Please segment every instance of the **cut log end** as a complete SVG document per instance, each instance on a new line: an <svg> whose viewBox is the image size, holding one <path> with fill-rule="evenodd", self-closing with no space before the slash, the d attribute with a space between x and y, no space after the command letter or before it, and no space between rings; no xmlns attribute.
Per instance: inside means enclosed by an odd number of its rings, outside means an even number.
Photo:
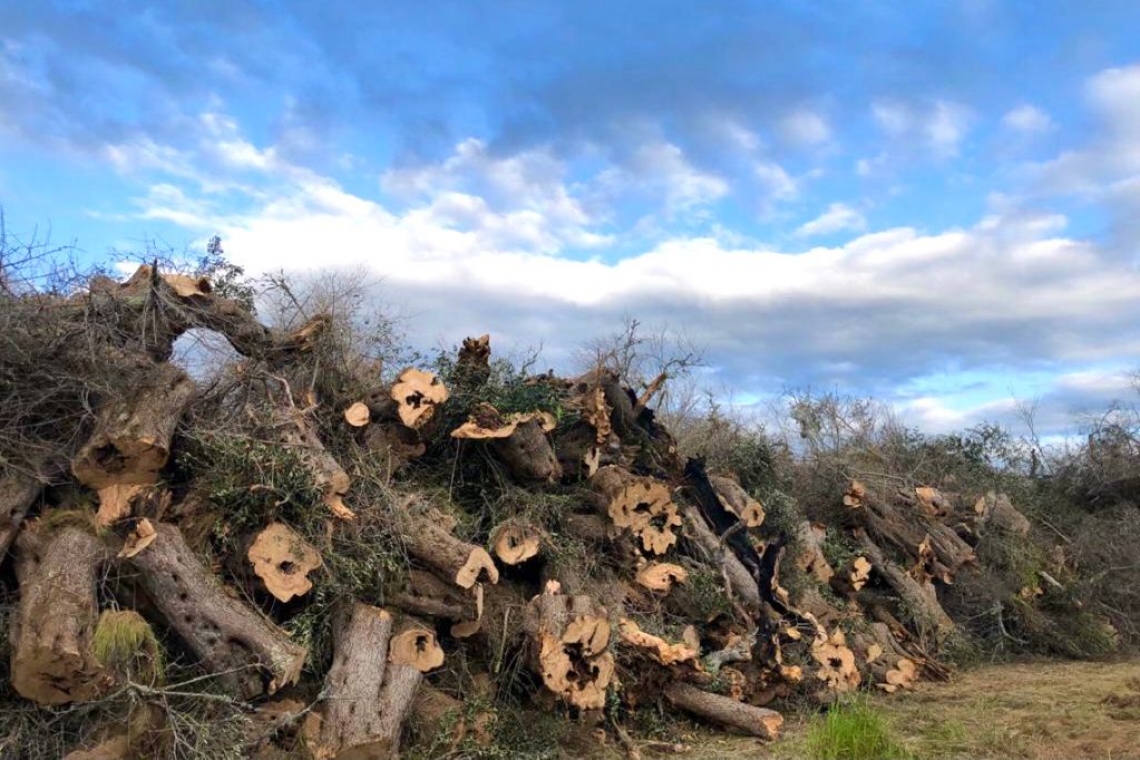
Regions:
<svg viewBox="0 0 1140 760"><path fill-rule="evenodd" d="M649 478L637 477L617 467L610 466L600 469L591 480L593 486L606 500L606 510L615 526L627 529L636 535L645 551L658 555L666 553L678 541L676 529L682 525L682 520L669 488L665 483Z"/></svg>
<svg viewBox="0 0 1140 760"><path fill-rule="evenodd" d="M369 424L371 413L367 405L362 402L355 402L344 411L344 418L349 425L355 427L363 427Z"/></svg>
<svg viewBox="0 0 1140 760"><path fill-rule="evenodd" d="M413 368L408 368L401 372L390 391L391 398L398 405L398 415L401 421L406 427L417 430L423 428L433 417L437 408L448 399L449 393L438 377L432 373Z"/></svg>
<svg viewBox="0 0 1140 760"><path fill-rule="evenodd" d="M671 591L674 585L687 583L689 575L684 567L671 563L659 563L655 562L646 564L637 572L636 579L638 584L652 591L664 593Z"/></svg>
<svg viewBox="0 0 1140 760"><path fill-rule="evenodd" d="M306 595L313 586L307 575L323 565L321 555L299 535L283 523L272 523L259 533L249 547L247 557L256 574L263 582L269 593L282 602L287 602L296 596Z"/></svg>
<svg viewBox="0 0 1140 760"><path fill-rule="evenodd" d="M480 547L473 547L466 561L459 569L454 578L455 583L462 588L469 589L478 583L487 582L493 584L497 583L499 579L499 571L490 554Z"/></svg>
<svg viewBox="0 0 1140 760"><path fill-rule="evenodd" d="M547 689L567 704L586 710L601 709L605 705L607 689L614 675L615 659L609 650L610 628L604 608L596 607L588 597L564 595L548 583L547 591L532 599L527 608L528 627L533 643L533 662Z"/></svg>
<svg viewBox="0 0 1140 760"><path fill-rule="evenodd" d="M619 631L622 640L627 644L639 650L661 665L670 666L686 663L691 663L699 666L699 648L693 646L691 642L669 643L665 639L642 630L633 620L623 619L620 624Z"/></svg>
<svg viewBox="0 0 1140 760"><path fill-rule="evenodd" d="M519 565L537 556L541 547L541 536L537 529L530 525L518 522L508 522L500 525L491 533L491 542L495 556L501 561L508 565Z"/></svg>
<svg viewBox="0 0 1140 760"><path fill-rule="evenodd" d="M390 662L413 666L422 673L426 673L442 665L445 660L445 654L438 642L435 631L423 624L413 623L404 627L392 637L389 658Z"/></svg>

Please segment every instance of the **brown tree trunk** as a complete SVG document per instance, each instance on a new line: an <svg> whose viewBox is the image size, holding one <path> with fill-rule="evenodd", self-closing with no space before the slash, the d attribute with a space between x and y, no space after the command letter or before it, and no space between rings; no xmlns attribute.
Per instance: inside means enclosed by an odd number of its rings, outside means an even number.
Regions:
<svg viewBox="0 0 1140 760"><path fill-rule="evenodd" d="M0 475L0 562L19 532L21 525L29 510L43 489L42 474L47 468L43 466L34 468L34 474L12 470Z"/></svg>
<svg viewBox="0 0 1140 760"><path fill-rule="evenodd" d="M72 462L73 473L81 483L100 492L100 523L106 525L129 515L129 496L124 487L154 485L169 456L171 440L180 420L196 391L193 381L177 366L164 363L149 366L134 379L130 393L123 398L108 400L100 410L94 432Z"/></svg>
<svg viewBox="0 0 1140 760"><path fill-rule="evenodd" d="M350 477L323 445L311 421L305 418L301 411L293 407L291 399L285 399L285 403L276 410L272 431L277 440L287 449L296 455L307 472L315 488L322 492L324 503L337 518L351 519L355 516L343 502L343 498L348 492L351 482Z"/></svg>
<svg viewBox="0 0 1140 760"><path fill-rule="evenodd" d="M601 469L590 479L590 486L597 495L601 507L617 527L626 529L636 536L645 551L660 555L666 553L677 541L677 530L683 523L668 485L655 479L636 476L619 467L609 466Z"/></svg>
<svg viewBox="0 0 1140 760"><path fill-rule="evenodd" d="M427 685L422 685L419 690L412 706L412 711L409 717L409 725L421 745L454 752L462 743L467 736L467 721L465 715L465 706L463 702Z"/></svg>
<svg viewBox="0 0 1140 760"><path fill-rule="evenodd" d="M855 536L866 556L872 564L874 573L878 573L894 590L917 626L920 637L933 636L935 643L944 642L958 631L956 625L939 603L935 590L931 584L921 584L909 575L896 564L885 557L882 551L866 533L856 529Z"/></svg>
<svg viewBox="0 0 1140 760"><path fill-rule="evenodd" d="M699 717L724 727L750 735L770 740L777 738L783 722L783 716L775 711L738 702L728 697L703 691L689 684L677 682L666 687L665 695L669 702Z"/></svg>
<svg viewBox="0 0 1140 760"><path fill-rule="evenodd" d="M460 540L444 527L447 523L435 509L422 513L412 512L406 505L396 504L392 508L392 518L409 553L432 568L442 576L461 588L468 589L480 582L498 583L498 570L488 552L481 547Z"/></svg>
<svg viewBox="0 0 1140 760"><path fill-rule="evenodd" d="M761 613L763 607L756 581L735 555L713 533L695 507L685 504L681 508L685 521L686 534L707 556L713 565L719 568L729 587L730 596L738 600L750 617L755 618Z"/></svg>
<svg viewBox="0 0 1140 760"><path fill-rule="evenodd" d="M333 664L326 677L326 702L316 754L318 758L370 760L397 756L402 725L412 708L416 692L422 680L421 672L407 663L390 661L390 642L393 630L393 618L387 611L356 603L346 619L334 632L336 641Z"/></svg>
<svg viewBox="0 0 1140 760"><path fill-rule="evenodd" d="M20 606L10 634L12 646L11 683L15 690L26 698L41 704L57 704L89 701L96 698L107 677L91 648L97 617L96 583L105 553L98 539L88 531L77 527L65 527L45 535L35 530L24 531L17 541L16 569L20 588Z"/></svg>
<svg viewBox="0 0 1140 760"><path fill-rule="evenodd" d="M222 681L247 699L275 691L297 681L306 657L306 650L290 641L286 634L257 612L227 593L223 586L186 544L178 528L171 525L157 524L155 540L128 560L138 571L143 589L168 626L177 633L210 672L218 674Z"/></svg>

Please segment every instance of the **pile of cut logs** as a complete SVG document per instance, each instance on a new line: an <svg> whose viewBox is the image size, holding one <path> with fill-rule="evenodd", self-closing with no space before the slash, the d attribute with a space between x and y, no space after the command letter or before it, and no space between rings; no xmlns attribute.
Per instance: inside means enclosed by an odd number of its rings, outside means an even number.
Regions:
<svg viewBox="0 0 1140 760"><path fill-rule="evenodd" d="M344 599L332 619L335 652L326 673L314 674L306 667L306 649L285 634L283 617L296 614L324 573L322 553L287 523L271 519L245 542L244 556L222 558L227 580L184 537L177 494L163 488L179 423L200 394L193 380L169 360L175 340L191 328L216 331L267 377L297 377L331 321L321 315L289 333L267 329L236 302L214 295L209 282L144 267L123 284L99 278L84 292L52 306L118 322L118 343L99 347L131 373L130 393L103 402L77 451L2 475L0 486L0 550L12 551L20 604L10 632L12 686L23 698L45 705L95 701L115 686L116 676L95 655L91 642L100 614L97 583L110 563L129 568L137 579L139 612L238 698L266 711L307 683L320 696L304 717L304 741L315 758L395 756L409 725L418 733L447 724L452 746L489 741L492 719L464 708L465 694L439 688L436 677L461 650L466 664L501 662L503 651L517 651L534 678L533 704L575 720L608 725L629 741L614 716L661 703L725 729L774 740L780 732L779 700L796 692L824 700L861 687L893 692L910 688L920 677L945 678L936 653L957 631L939 602L937 588L975 560L972 537L989 528L1022 531L1024 518L1000 495L989 494L967 508L934 489L874 490L856 480L840 495L847 519L836 526L802 523L789 534L767 529L764 506L728 472L709 472L700 459L684 459L649 407L663 377L639 396L603 367L571 380L533 377L559 398L563 420L544 410L504 413L484 401L464 410L467 420L452 430L439 429L452 390L432 372L411 368L364 398L319 398L297 383L265 382L278 411L262 437L295 453L322 502L330 534L361 518L351 473L319 436L312 409L336 409L348 438L376 459L393 482L391 503L378 512L407 552L407 583L382 599ZM474 452L530 493L581 494L575 507L537 518L528 510L459 535L459 505L417 489L415 461L434 450L465 457ZM63 506L41 497L44 484L70 480L98 495L91 527L51 518ZM452 382L476 388L489 377L489 338L465 340ZM571 540L603 569L595 574L554 559ZM829 530L843 534L859 551L834 564L824 555ZM493 704L499 674L489 665L478 681ZM281 604L250 603L268 596Z"/></svg>

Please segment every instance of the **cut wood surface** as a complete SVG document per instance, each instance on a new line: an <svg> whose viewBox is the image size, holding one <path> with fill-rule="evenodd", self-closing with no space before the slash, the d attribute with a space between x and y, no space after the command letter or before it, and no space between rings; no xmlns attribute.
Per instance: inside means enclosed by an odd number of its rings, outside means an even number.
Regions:
<svg viewBox="0 0 1140 760"><path fill-rule="evenodd" d="M737 482L729 478L718 476L710 476L710 480L726 509L734 514L747 528L755 528L763 525L765 514L762 504L757 500L751 497Z"/></svg>
<svg viewBox="0 0 1140 760"><path fill-rule="evenodd" d="M500 524L493 529L490 534L490 540L494 554L499 560L508 565L519 565L539 555L542 537L540 531L533 525L523 520L511 520Z"/></svg>
<svg viewBox="0 0 1140 760"><path fill-rule="evenodd" d="M619 625L619 634L624 643L639 650L661 665L669 666L685 663L699 664L699 647L694 647L691 643L679 642L670 643L663 638L642 630L635 621L628 619L622 619Z"/></svg>
<svg viewBox="0 0 1140 760"><path fill-rule="evenodd" d="M689 575L687 570L683 567L674 563L652 562L644 564L637 572L636 579L638 584L653 591L668 593L677 584L682 584L688 581Z"/></svg>
<svg viewBox="0 0 1140 760"><path fill-rule="evenodd" d="M207 669L245 698L273 692L298 680L307 650L290 641L286 634L253 609L229 594L217 578L188 547L178 527L159 523L155 540L128 560L137 571L140 583L165 624L179 636Z"/></svg>
<svg viewBox="0 0 1140 760"><path fill-rule="evenodd" d="M293 598L308 593L313 586L307 575L322 566L322 559L319 553L298 534L283 523L272 523L257 534L247 550L247 558L255 573L264 583L266 590L280 601L287 602Z"/></svg>
<svg viewBox="0 0 1140 760"><path fill-rule="evenodd" d="M563 594L553 586L531 600L526 611L526 627L532 642L532 663L549 691L570 705L583 709L601 709L605 704L607 689L614 674L614 655L609 651L610 627L605 610L596 606L588 596Z"/></svg>
<svg viewBox="0 0 1140 760"><path fill-rule="evenodd" d="M390 646L390 662L413 666L422 673L426 673L442 665L445 660L444 651L437 641L436 633L433 627L415 618L405 617L396 625Z"/></svg>
<svg viewBox="0 0 1140 760"><path fill-rule="evenodd" d="M668 485L650 478L636 476L619 467L611 466L600 469L590 480L591 487L601 498L606 512L615 526L629 531L637 537L644 551L658 555L665 554L677 541L678 535L677 530L682 524L680 513Z"/></svg>
<svg viewBox="0 0 1140 760"><path fill-rule="evenodd" d="M441 575L463 589L469 589L479 582L498 583L499 572L489 553L481 547L463 541L454 536L446 527L447 523L437 511L413 512L407 505L394 505L392 515L401 537L410 554L428 565Z"/></svg>
<svg viewBox="0 0 1140 760"><path fill-rule="evenodd" d="M562 476L561 468L547 435L555 426L555 420L549 413L541 411L503 415L488 403L480 403L475 408L466 422L450 434L458 439L487 441L495 453L515 478L523 482L555 482Z"/></svg>

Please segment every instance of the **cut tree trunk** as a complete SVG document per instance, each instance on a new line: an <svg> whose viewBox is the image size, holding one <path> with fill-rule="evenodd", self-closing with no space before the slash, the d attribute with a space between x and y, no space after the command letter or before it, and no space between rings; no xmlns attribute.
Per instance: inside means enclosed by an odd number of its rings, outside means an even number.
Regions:
<svg viewBox="0 0 1140 760"><path fill-rule="evenodd" d="M619 467L607 466L599 470L590 480L590 486L598 496L600 504L615 526L627 530L636 536L644 551L658 555L666 553L677 541L676 529L682 525L682 519L669 487L663 482L650 478L637 476Z"/></svg>
<svg viewBox="0 0 1140 760"><path fill-rule="evenodd" d="M254 572L262 581L267 591L280 601L287 602L296 596L306 595L313 586L307 575L323 566L322 559L319 553L298 534L285 524L275 522L263 529L250 541L246 556Z"/></svg>
<svg viewBox="0 0 1140 760"><path fill-rule="evenodd" d="M450 582L442 580L432 573L423 570L411 569L406 589L392 596L392 605L410 614L453 623L474 622L481 618L481 585L477 584L470 589L463 589Z"/></svg>
<svg viewBox="0 0 1140 760"><path fill-rule="evenodd" d="M443 577L462 589L470 589L477 583L498 583L499 573L489 553L481 547L463 541L453 535L445 526L448 522L434 508L424 513L413 512L407 504L394 504L392 510L392 517L406 548L411 555L431 567Z"/></svg>
<svg viewBox="0 0 1140 760"><path fill-rule="evenodd" d="M615 663L613 654L609 651L610 627L605 609L596 606L587 595L572 596L560 593L555 582L550 582L546 590L531 600L526 609L524 628L531 640L531 664L541 676L546 689L569 705L585 710L600 709L605 705L607 688L613 676Z"/></svg>
<svg viewBox="0 0 1140 760"><path fill-rule="evenodd" d="M420 687L412 706L412 711L409 717L409 727L423 745L454 751L462 744L467 735L466 709L463 702L439 690L426 685Z"/></svg>
<svg viewBox="0 0 1140 760"><path fill-rule="evenodd" d="M772 710L738 702L728 697L703 691L687 683L676 682L666 687L665 694L670 703L703 719L732 730L770 740L777 738L784 719L781 714Z"/></svg>
<svg viewBox="0 0 1140 760"><path fill-rule="evenodd" d="M325 685L325 707L315 754L319 759L356 760L389 758L397 756L402 726L412 708L416 692L422 680L422 673L410 664L394 661L390 655L390 641L393 630L393 618L387 611L357 603L343 623L335 629L335 654Z"/></svg>
<svg viewBox="0 0 1140 760"><path fill-rule="evenodd" d="M944 642L956 633L957 627L938 601L934 587L929 583L921 584L896 564L885 557L882 551L866 533L856 529L855 536L864 553L873 566L873 572L878 573L896 593L919 629L918 633L924 640L928 635L933 637L936 643Z"/></svg>
<svg viewBox="0 0 1140 760"><path fill-rule="evenodd" d="M292 399L286 398L284 403L277 408L273 419L272 431L277 440L287 449L296 455L308 474L315 489L321 491L324 503L336 517L343 519L354 519L354 513L343 503L343 497L347 494L351 484L350 477L323 445L311 421L292 405Z"/></svg>
<svg viewBox="0 0 1140 760"><path fill-rule="evenodd" d="M513 519L499 524L490 532L490 541L494 555L502 562L512 566L522 564L538 556L541 548L542 533L536 526L523 520Z"/></svg>
<svg viewBox="0 0 1140 760"><path fill-rule="evenodd" d="M758 500L754 499L735 481L729 478L718 476L710 476L709 480L726 509L736 516L748 528L755 528L761 526L765 518L765 513L762 505Z"/></svg>
<svg viewBox="0 0 1140 760"><path fill-rule="evenodd" d="M194 383L183 371L174 365L164 363L151 366L134 378L130 393L123 398L109 400L101 407L93 434L80 450L72 463L72 471L80 483L100 492L100 524L107 525L129 514L130 486L153 486L169 457L171 439L184 412L196 392Z"/></svg>
<svg viewBox="0 0 1140 760"><path fill-rule="evenodd" d="M687 535L708 557L713 564L719 567L730 597L736 599L752 619L758 618L762 611L763 607L756 580L744 565L728 547L722 543L709 527L696 507L687 504L682 507Z"/></svg>
<svg viewBox="0 0 1140 760"><path fill-rule="evenodd" d="M687 583L689 576L688 571L678 564L653 562L645 564L637 571L636 578L637 583L646 589L663 594L667 594L677 584Z"/></svg>
<svg viewBox="0 0 1140 760"><path fill-rule="evenodd" d="M217 674L223 682L247 699L275 691L298 680L306 655L306 650L290 641L286 634L257 612L229 594L214 574L210 572L187 545L177 527L158 523L154 540L128 560L138 572L143 589L167 625L176 632L210 672Z"/></svg>
<svg viewBox="0 0 1140 760"><path fill-rule="evenodd" d="M422 673L426 673L442 665L445 659L444 651L438 643L435 628L426 623L413 617L403 617L395 627L395 633L391 636L391 661L411 665Z"/></svg>
<svg viewBox="0 0 1140 760"><path fill-rule="evenodd" d="M10 633L11 647L11 682L14 689L24 697L40 704L57 704L92 701L109 679L92 651L92 639L98 617L96 588L101 565L106 556L101 544L89 531L76 527L65 527L42 536L38 530L26 529L16 541L16 569L20 591L20 605Z"/></svg>
<svg viewBox="0 0 1140 760"><path fill-rule="evenodd" d="M469 417L468 421L451 433L452 438L471 440L487 441L498 459L504 464L515 480L525 483L547 482L552 484L562 477L562 469L546 434L554 429L556 423L552 415L545 412L531 412L523 414L502 414L489 404L483 402L476 405Z"/></svg>

